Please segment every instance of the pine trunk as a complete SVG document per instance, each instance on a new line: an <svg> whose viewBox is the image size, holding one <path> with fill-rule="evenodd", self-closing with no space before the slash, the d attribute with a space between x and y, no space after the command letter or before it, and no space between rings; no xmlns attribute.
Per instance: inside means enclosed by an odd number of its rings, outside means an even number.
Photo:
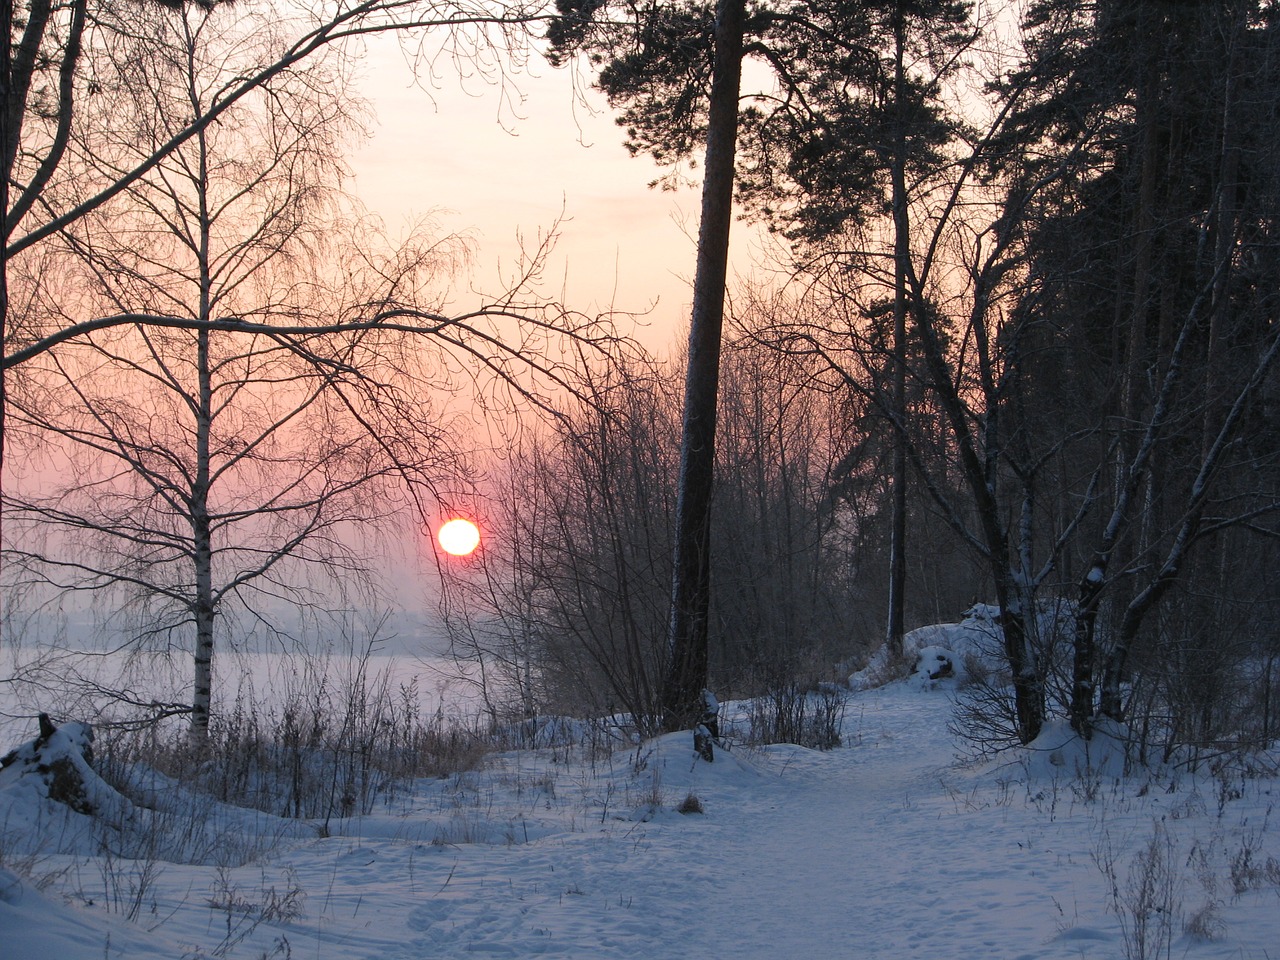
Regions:
<svg viewBox="0 0 1280 960"><path fill-rule="evenodd" d="M693 305L689 341L677 501L671 615L668 642L668 660L663 694L664 726L670 730L691 728L700 719L708 674L708 618L710 595L711 504L714 470L720 356L733 195L745 0L718 0L715 32L713 81L709 113Z"/></svg>

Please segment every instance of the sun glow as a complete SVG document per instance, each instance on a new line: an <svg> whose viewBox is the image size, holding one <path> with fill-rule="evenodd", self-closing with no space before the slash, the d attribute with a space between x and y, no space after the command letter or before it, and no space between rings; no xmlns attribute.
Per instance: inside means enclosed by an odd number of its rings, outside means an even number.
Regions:
<svg viewBox="0 0 1280 960"><path fill-rule="evenodd" d="M454 518L443 524L437 532L437 540L441 548L447 553L453 556L468 556L478 547L481 537L479 529L472 521L462 518Z"/></svg>

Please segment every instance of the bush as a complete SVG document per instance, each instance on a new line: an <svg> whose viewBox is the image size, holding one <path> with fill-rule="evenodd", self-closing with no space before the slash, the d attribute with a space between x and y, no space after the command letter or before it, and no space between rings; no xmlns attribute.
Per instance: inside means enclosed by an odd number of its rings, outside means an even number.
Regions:
<svg viewBox="0 0 1280 960"><path fill-rule="evenodd" d="M128 796L135 769L148 768L222 802L289 818L326 820L370 813L378 800L389 803L417 779L438 777L475 768L489 749L489 739L482 730L449 720L439 713L428 718L421 717L413 685L393 691L384 676L367 681L363 672L337 684L314 668L305 670L277 707L239 698L228 713L213 718L206 741L194 746L184 726L176 725L102 731L98 740L100 773Z"/></svg>
<svg viewBox="0 0 1280 960"><path fill-rule="evenodd" d="M846 698L841 691L829 687L813 691L806 690L797 682L791 681L772 687L764 696L752 699L749 720L748 743L755 744L789 743L820 750L829 750L840 746Z"/></svg>

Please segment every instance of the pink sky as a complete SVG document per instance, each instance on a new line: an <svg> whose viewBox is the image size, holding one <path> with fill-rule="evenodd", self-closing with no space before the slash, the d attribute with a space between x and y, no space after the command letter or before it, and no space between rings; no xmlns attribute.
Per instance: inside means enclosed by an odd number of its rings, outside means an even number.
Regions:
<svg viewBox="0 0 1280 960"><path fill-rule="evenodd" d="M673 193L647 187L660 171L648 158L631 158L623 146L623 132L604 111L593 116L573 100L569 73L536 61L517 84L525 99L517 114L502 104L497 90L476 81L467 93L449 76L430 94L412 86L412 75L396 50L370 53L361 89L373 100L377 113L373 139L351 159L357 176L353 191L385 221L393 236L414 219L433 213L447 230L471 233L477 240L477 264L472 283L484 290L496 289L500 265L514 262L517 232L534 239L563 211L567 219L541 293L582 311L649 312L641 338L651 348L664 353L688 322L699 196L691 187Z"/></svg>
<svg viewBox="0 0 1280 960"><path fill-rule="evenodd" d="M689 318L700 198L696 186L669 193L647 185L663 171L646 157L632 158L623 145L624 134L597 94L595 115L574 101L570 74L539 61L516 84L525 98L517 115L502 103L497 89L476 81L463 90L455 78L446 76L429 92L413 86L413 76L396 46L386 45L370 54L363 68L362 92L373 101L377 113L373 138L350 159L356 176L354 191L371 211L381 216L393 236L424 215L432 214L446 230L471 234L476 240L476 265L470 282L480 290L496 290L501 264L510 264L518 254L517 232L534 239L563 212L567 218L541 293L581 312L613 310L646 314L635 334L654 355L666 356L683 341ZM732 261L743 275L760 249L753 230L741 222L734 224ZM409 538L426 547L433 531L420 530ZM466 302L464 289L454 302Z"/></svg>

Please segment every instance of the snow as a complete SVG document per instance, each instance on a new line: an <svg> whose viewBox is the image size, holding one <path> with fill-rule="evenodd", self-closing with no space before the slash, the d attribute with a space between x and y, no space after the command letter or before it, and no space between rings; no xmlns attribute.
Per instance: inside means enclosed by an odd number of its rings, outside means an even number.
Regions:
<svg viewBox="0 0 1280 960"><path fill-rule="evenodd" d="M959 679L898 682L848 693L840 747L824 753L789 745L719 749L714 764L695 760L689 733L636 744L595 741L494 754L482 769L419 784L414 799L381 806L374 814L318 827L194 802L180 784L157 782L146 807L135 808L140 832L127 860L89 817L57 807L13 773L0 781L0 956L7 960L64 960L293 957L341 960L471 956L593 958L883 958L1044 960L1149 956L1262 960L1280 954L1280 842L1269 824L1278 784L1267 776L1126 768L1118 730L1103 729L1087 747L1055 723L1029 748L974 761L948 731ZM160 833L206 835L193 865L161 854L191 843L160 842ZM953 649L956 632L933 631L918 646ZM699 799L703 813L676 812L689 795ZM721 717L741 714L741 705L728 703Z"/></svg>

